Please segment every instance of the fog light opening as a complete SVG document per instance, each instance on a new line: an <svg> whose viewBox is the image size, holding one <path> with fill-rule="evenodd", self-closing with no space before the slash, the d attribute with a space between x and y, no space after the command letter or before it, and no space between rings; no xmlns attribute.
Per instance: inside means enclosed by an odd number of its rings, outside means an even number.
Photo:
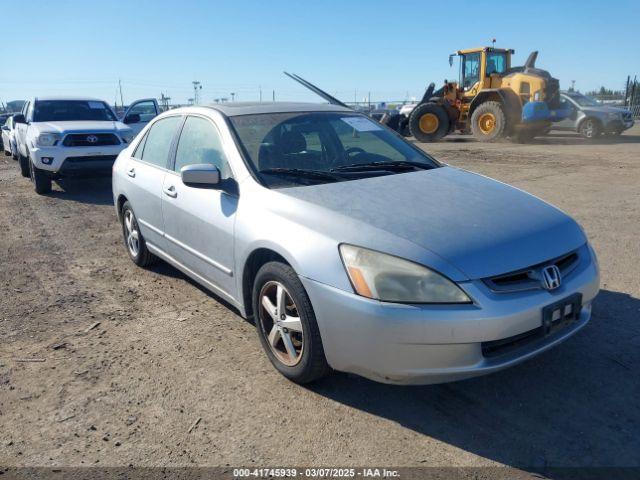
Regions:
<svg viewBox="0 0 640 480"><path fill-rule="evenodd" d="M48 165L52 164L53 160L53 157L41 157L41 159L42 163Z"/></svg>

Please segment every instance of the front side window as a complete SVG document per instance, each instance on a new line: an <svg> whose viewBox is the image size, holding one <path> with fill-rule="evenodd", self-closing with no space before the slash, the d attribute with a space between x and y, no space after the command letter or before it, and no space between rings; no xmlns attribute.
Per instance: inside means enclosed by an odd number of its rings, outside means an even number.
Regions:
<svg viewBox="0 0 640 480"><path fill-rule="evenodd" d="M463 76L462 81L462 85L465 89L469 89L475 85L479 81L480 65L480 53L474 53L472 54L467 54L463 56L462 68Z"/></svg>
<svg viewBox="0 0 640 480"><path fill-rule="evenodd" d="M144 146L140 159L148 163L164 168L166 168L170 149L178 124L183 117L178 116L162 118L152 125L146 135L144 142Z"/></svg>
<svg viewBox="0 0 640 480"><path fill-rule="evenodd" d="M594 99L585 95L577 93L570 94L570 98L581 106L585 107L592 106L599 106L600 104Z"/></svg>
<svg viewBox="0 0 640 480"><path fill-rule="evenodd" d="M155 104L153 101L143 101L135 104L128 110L127 116L135 115L139 115L140 118L140 122L148 122L152 119L157 115Z"/></svg>
<svg viewBox="0 0 640 480"><path fill-rule="evenodd" d="M430 169L439 166L434 160L376 122L367 117L349 112L314 112L310 113L281 113L232 116L230 120L252 169L264 185L271 188L352 180L365 177L395 174L418 169Z"/></svg>
<svg viewBox="0 0 640 480"><path fill-rule="evenodd" d="M174 168L175 172L180 172L181 168L188 165L197 164L209 164L217 166L221 173L221 177L226 179L230 174L230 170L224 152L218 131L212 123L205 118L189 116L186 120L181 133L176 152L176 156Z"/></svg>
<svg viewBox="0 0 640 480"><path fill-rule="evenodd" d="M501 52L490 52L487 56L486 75L487 77L493 73L502 74L507 70L506 54Z"/></svg>

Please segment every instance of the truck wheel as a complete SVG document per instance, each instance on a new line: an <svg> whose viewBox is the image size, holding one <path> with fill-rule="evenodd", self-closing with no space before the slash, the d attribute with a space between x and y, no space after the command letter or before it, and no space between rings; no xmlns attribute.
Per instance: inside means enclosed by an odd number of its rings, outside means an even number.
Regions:
<svg viewBox="0 0 640 480"><path fill-rule="evenodd" d="M34 166L32 162L29 162L30 166L30 172L31 180L33 181L36 193L41 194L46 194L51 192L52 187L52 183L51 178L46 175L42 170Z"/></svg>
<svg viewBox="0 0 640 480"><path fill-rule="evenodd" d="M19 155L19 164L21 172L21 175L26 178L30 177L30 169L29 165L30 161L28 157L22 156L19 152L18 157Z"/></svg>
<svg viewBox="0 0 640 480"><path fill-rule="evenodd" d="M292 268L286 264L274 261L265 264L259 269L253 285L252 302L256 327L261 344L273 366L285 377L297 383L309 383L326 375L330 370L326 360L318 326L310 300L298 276Z"/></svg>
<svg viewBox="0 0 640 480"><path fill-rule="evenodd" d="M587 118L581 123L579 128L579 132L584 138L591 139L597 138L601 132L601 127L598 121L592 118Z"/></svg>
<svg viewBox="0 0 640 480"><path fill-rule="evenodd" d="M480 141L487 142L492 142L497 140L504 136L506 125L506 117L502 106L499 102L493 101L488 101L479 105L474 111L471 117L471 130L474 137Z"/></svg>
<svg viewBox="0 0 640 480"><path fill-rule="evenodd" d="M425 103L415 108L412 112L409 119L409 132L420 142L432 142L437 141L442 138L448 133L450 124L448 115L443 107L434 103Z"/></svg>

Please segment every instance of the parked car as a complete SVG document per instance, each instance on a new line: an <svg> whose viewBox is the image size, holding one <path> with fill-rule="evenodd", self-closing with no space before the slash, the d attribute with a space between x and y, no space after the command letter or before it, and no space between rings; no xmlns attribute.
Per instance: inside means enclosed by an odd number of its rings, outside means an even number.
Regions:
<svg viewBox="0 0 640 480"><path fill-rule="evenodd" d="M626 109L618 107L603 105L592 98L577 92L561 92L560 99L561 107L572 112L565 119L553 124L552 130L568 130L578 132L584 137L590 139L598 137L600 134L619 135L634 125L632 113Z"/></svg>
<svg viewBox="0 0 640 480"><path fill-rule="evenodd" d="M1 127L2 131L2 145L5 155L10 156L17 160L17 149L16 149L14 133L15 133L14 127L13 116L9 116L6 121Z"/></svg>
<svg viewBox="0 0 640 480"><path fill-rule="evenodd" d="M107 103L99 99L62 97L40 97L31 99L25 102L22 112L14 116L16 146L22 175L33 180L36 192L41 194L51 191L51 181L65 176L71 176L108 174L119 152L133 140L135 133L130 127L118 121L113 111ZM139 122L143 119L137 114L128 114L129 119Z"/></svg>
<svg viewBox="0 0 640 480"><path fill-rule="evenodd" d="M269 360L285 377L300 383L316 380L332 369L354 373L386 383L415 384L446 382L494 372L533 357L573 335L590 320L592 302L600 287L597 259L581 227L562 211L523 191L476 174L442 164L375 121L350 109L334 105L276 103L232 104L174 109L157 116L119 156L114 165L113 195L127 253L136 265L147 266L160 257L254 320L259 338Z"/></svg>

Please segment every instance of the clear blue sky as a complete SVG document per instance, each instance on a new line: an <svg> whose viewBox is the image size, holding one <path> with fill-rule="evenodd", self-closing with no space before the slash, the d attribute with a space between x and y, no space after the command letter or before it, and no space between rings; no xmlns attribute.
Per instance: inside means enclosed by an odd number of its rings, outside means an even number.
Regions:
<svg viewBox="0 0 640 480"><path fill-rule="evenodd" d="M238 100L257 100L261 86L266 100L275 88L278 100L311 100L318 98L282 75L282 69L295 72L348 102L371 93L373 99L400 100L421 95L430 80L440 84L444 78L455 78L458 72L448 66L448 54L460 48L487 45L494 36L498 46L515 48L515 64L522 64L531 50L539 49L538 66L550 71L566 89L572 79L582 91L602 86L621 90L628 74L640 74L640 46L638 42L640 0L588 1L539 0L534 2L435 1L235 0L145 0L73 1L1 0L2 36L0 47L0 99L5 101L46 94L83 94L114 101L118 79L122 79L125 103L140 97L158 96L162 90L179 103L192 96L192 80L202 81L202 103L235 91Z"/></svg>

